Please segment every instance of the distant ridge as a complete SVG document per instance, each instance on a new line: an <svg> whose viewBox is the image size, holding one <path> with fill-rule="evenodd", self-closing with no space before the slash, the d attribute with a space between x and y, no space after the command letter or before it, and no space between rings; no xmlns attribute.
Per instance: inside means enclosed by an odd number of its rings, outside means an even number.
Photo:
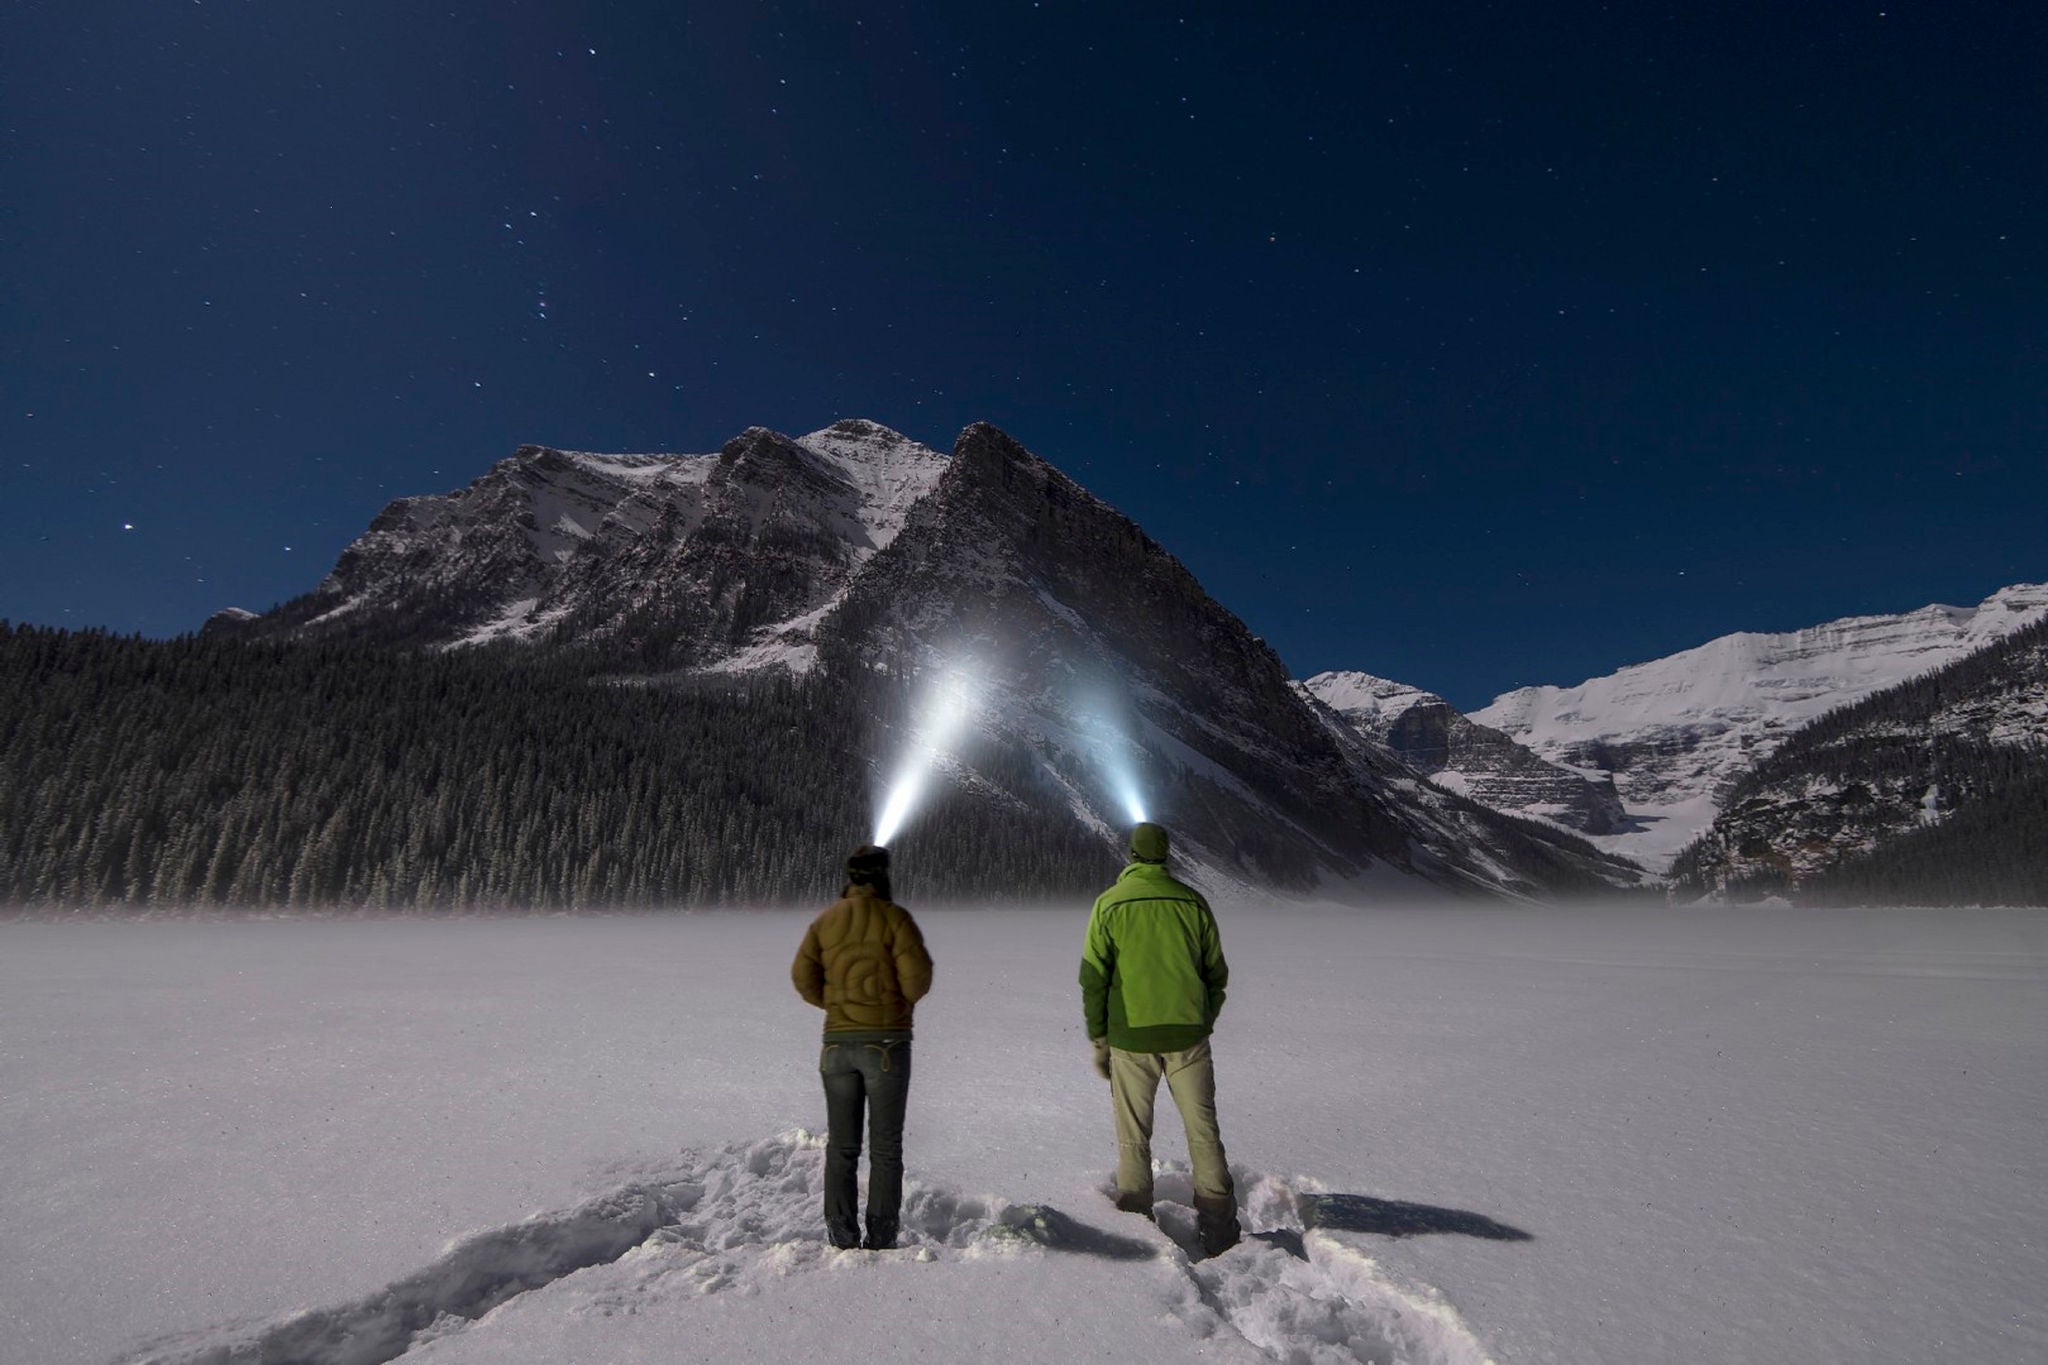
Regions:
<svg viewBox="0 0 2048 1365"><path fill-rule="evenodd" d="M1722 811L1702 837L1680 855L1674 871L1686 892L1738 897L1777 894L1855 903L1959 903L2048 904L2048 618L1955 662L1840 709L1805 727L1732 785Z"/></svg>
<svg viewBox="0 0 2048 1365"><path fill-rule="evenodd" d="M1807 724L1829 711L1955 662L2048 616L2048 584L2019 584L2000 589L1972 608L1932 605L1901 614L1844 618L1790 633L1734 633L1667 657L1627 667L1572 687L1529 687L1503 694L1468 718L1504 733L1549 761L1597 780L1612 780L1633 824L1595 842L1662 872L1679 850L1709 826L1733 782Z"/></svg>

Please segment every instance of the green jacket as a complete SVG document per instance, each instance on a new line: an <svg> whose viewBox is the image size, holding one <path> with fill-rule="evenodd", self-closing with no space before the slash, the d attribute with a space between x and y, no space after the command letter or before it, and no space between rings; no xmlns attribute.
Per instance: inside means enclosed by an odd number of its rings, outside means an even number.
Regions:
<svg viewBox="0 0 2048 1365"><path fill-rule="evenodd" d="M1088 926L1080 972L1086 1026L1090 1040L1107 1039L1111 1046L1134 1052L1161 1053L1187 1049L1209 1036L1224 1003L1228 972L1213 914L1200 893L1170 877L1162 865L1137 862L1125 868L1117 882L1096 900Z"/></svg>

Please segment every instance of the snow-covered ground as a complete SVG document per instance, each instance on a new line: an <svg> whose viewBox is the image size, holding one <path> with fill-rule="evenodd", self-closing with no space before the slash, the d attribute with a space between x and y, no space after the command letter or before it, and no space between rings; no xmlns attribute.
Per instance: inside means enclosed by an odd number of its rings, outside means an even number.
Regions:
<svg viewBox="0 0 2048 1365"><path fill-rule="evenodd" d="M491 1362L881 1358L956 1360L1859 1361L2048 1360L2048 912L1500 909L1280 912L1219 906L1234 985L1216 1042L1223 1129L1252 1225L1275 1235L1190 1264L1184 1176L1162 1175L1161 1226L1114 1212L1101 1191L1112 1165L1109 1113L1079 1030L1075 973L1083 912L922 912L938 984L918 1016L905 1251L831 1253L817 1227L817 1021L785 976L806 915L787 911L650 918L0 924L0 1360L40 1365L136 1358L259 1359ZM1169 1104L1162 1103L1162 1159L1185 1158Z"/></svg>

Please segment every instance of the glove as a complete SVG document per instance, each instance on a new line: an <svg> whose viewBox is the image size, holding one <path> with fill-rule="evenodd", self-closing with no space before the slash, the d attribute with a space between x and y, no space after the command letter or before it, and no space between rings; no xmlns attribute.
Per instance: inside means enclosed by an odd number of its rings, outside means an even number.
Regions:
<svg viewBox="0 0 2048 1365"><path fill-rule="evenodd" d="M1097 1074L1106 1081L1111 1079L1110 1046L1105 1038L1091 1040L1094 1052L1093 1065Z"/></svg>

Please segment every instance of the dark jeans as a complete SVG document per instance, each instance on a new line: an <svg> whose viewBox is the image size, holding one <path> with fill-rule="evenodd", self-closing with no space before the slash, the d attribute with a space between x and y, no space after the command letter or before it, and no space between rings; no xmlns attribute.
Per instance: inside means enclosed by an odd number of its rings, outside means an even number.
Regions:
<svg viewBox="0 0 2048 1365"><path fill-rule="evenodd" d="M893 1246L898 1230L903 1174L902 1138L911 1070L911 1044L903 1040L888 1043L826 1042L821 1053L820 1069L827 1103L828 1129L824 1186L824 1213L829 1237L835 1245L848 1246L858 1241L858 1168L862 1145L863 1108L867 1112L870 1164L866 1228L870 1245Z"/></svg>

